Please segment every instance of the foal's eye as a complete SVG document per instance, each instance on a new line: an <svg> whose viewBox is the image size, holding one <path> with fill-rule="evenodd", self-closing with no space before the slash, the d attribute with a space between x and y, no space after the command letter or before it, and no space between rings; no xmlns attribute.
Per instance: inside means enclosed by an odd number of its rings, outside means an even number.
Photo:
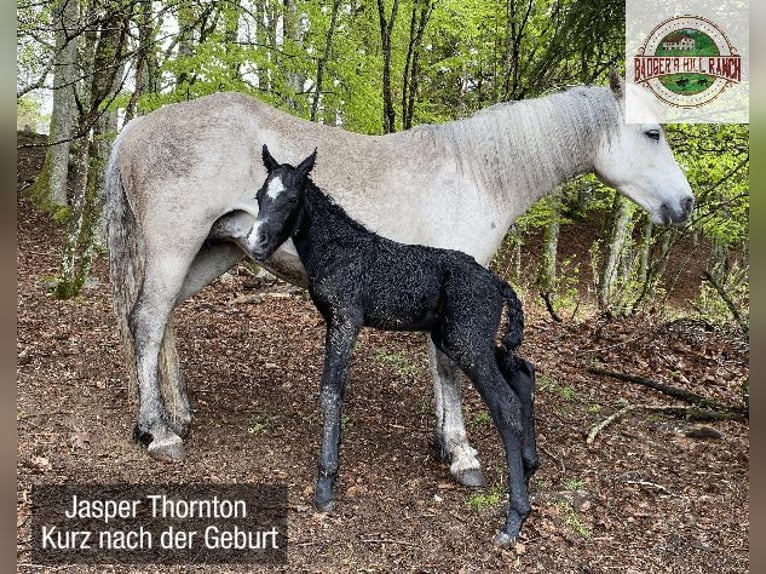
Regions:
<svg viewBox="0 0 766 574"><path fill-rule="evenodd" d="M656 129L646 130L645 134L648 138L655 141L659 141L661 133L660 130Z"/></svg>

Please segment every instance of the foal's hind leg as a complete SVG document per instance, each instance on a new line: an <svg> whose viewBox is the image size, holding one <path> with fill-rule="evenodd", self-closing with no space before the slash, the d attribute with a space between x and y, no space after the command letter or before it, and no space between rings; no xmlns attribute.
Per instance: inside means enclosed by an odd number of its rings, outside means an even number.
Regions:
<svg viewBox="0 0 766 574"><path fill-rule="evenodd" d="M518 536L522 525L531 510L526 481L524 477L523 449L524 425L522 421L522 408L521 401L506 382L497 364L488 339L486 349L476 347L475 341L465 337L452 337L450 333L445 333L443 345L446 351L454 356L474 384L487 406L494 424L501 436L506 454L507 479L509 490L509 503L505 525L495 538L495 542L500 545L513 544Z"/></svg>
<svg viewBox="0 0 766 574"><path fill-rule="evenodd" d="M497 354L499 366L504 377L521 402L522 412L522 418L524 426L523 455L525 477L527 483L539 466L539 461L536 442L534 403L535 372L533 365L520 357L516 357L504 349L498 349Z"/></svg>
<svg viewBox="0 0 766 574"><path fill-rule="evenodd" d="M477 452L468 441L463 418L461 399L461 390L462 374L456 363L436 347L429 336L428 343L429 357L434 385L436 420L435 446L441 457L451 459L450 472L456 481L467 486L477 487L485 485L485 479L479 462L476 456Z"/></svg>

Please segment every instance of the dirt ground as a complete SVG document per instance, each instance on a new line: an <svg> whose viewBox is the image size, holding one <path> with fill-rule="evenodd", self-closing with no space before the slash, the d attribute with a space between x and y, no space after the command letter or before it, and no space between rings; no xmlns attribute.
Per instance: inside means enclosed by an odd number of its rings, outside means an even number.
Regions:
<svg viewBox="0 0 766 574"><path fill-rule="evenodd" d="M156 463L131 438L134 413L126 389L126 374L113 325L106 261L97 259L93 281L79 299L55 302L45 294L49 279L56 274L62 233L18 195L17 404L17 571L22 572L365 572L716 573L749 571L749 427L746 421L698 422L636 407L606 427L588 445L587 430L623 407L689 405L645 387L588 373L593 365L650 378L728 405L742 406L742 384L748 378L749 347L745 337L698 321L679 319L669 322L645 316L616 320L600 318L556 323L530 300L523 354L538 367L536 406L541 467L531 482L532 510L516 547L499 549L491 542L504 520L505 482L501 443L475 390L464 386L464 408L470 440L478 450L489 484L474 490L453 483L447 467L432 453L433 403L423 335L363 331L355 352L344 406L342 458L335 511L322 516L310 506L319 446L320 422L317 400L323 341L323 322L302 291L258 278L243 266L182 306L176 313L177 338L195 414L184 463L171 465ZM30 492L33 484L86 483L279 483L288 485L289 563L281 567L186 565L173 566L73 565L43 567L30 563ZM19 151L18 188L25 189L40 166L41 151Z"/></svg>

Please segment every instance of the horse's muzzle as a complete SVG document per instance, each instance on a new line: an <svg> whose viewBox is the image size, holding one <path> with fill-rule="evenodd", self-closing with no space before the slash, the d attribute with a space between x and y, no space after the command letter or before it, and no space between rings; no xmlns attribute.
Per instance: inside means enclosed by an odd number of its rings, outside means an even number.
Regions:
<svg viewBox="0 0 766 574"><path fill-rule="evenodd" d="M661 204L660 213L660 217L664 225L679 225L688 221L693 211L695 201L693 196L687 196L679 202L678 208L671 207L668 203Z"/></svg>

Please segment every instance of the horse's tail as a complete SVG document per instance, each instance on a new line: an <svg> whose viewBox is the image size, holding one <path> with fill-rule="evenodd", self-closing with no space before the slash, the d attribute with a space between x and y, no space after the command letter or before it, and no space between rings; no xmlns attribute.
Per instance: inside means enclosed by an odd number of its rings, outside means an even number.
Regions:
<svg viewBox="0 0 766 574"><path fill-rule="evenodd" d="M143 240L134 214L127 198L120 170L120 149L124 136L135 121L127 125L116 139L111 150L105 178L105 213L110 274L113 296L113 305L129 376L129 395L135 399L138 384L133 333L130 328L129 319L143 282L145 261Z"/></svg>

